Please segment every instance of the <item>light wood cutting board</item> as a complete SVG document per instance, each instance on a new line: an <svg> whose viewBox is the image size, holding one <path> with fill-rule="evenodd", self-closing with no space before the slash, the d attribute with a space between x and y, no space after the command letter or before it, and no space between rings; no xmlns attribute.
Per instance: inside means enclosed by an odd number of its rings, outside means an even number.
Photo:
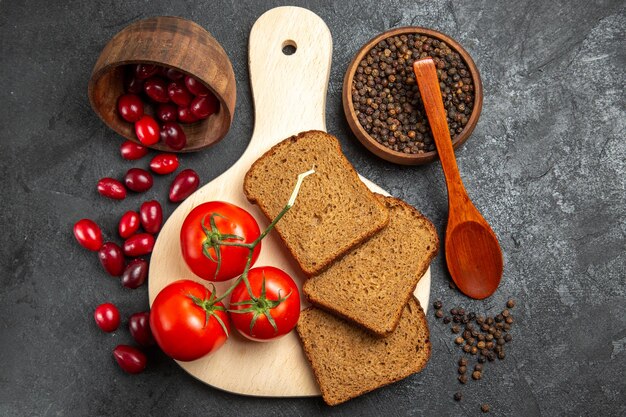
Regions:
<svg viewBox="0 0 626 417"><path fill-rule="evenodd" d="M296 7L279 7L264 13L256 22L251 31L249 42L249 68L255 111L255 127L250 143L244 154L229 170L200 189L182 203L169 218L159 235L151 258L149 278L149 299L151 304L161 289L170 283L180 279L190 279L205 283L188 269L181 255L179 236L181 224L192 209L201 203L214 200L228 201L246 209L255 217L262 230L269 224L258 208L247 201L243 193L243 178L252 163L273 145L290 136L306 130L326 130L325 107L332 53L332 39L329 29L320 17L308 10ZM177 362L183 369L196 378L214 387L238 394L279 397L314 396L320 393L295 331L280 339L267 343L257 343L244 340L233 327L229 341L213 354L192 362ZM272 265L283 269L301 286L304 277L274 230L265 239L256 266ZM429 304L430 268L416 287L415 293L424 308ZM362 177L371 190L388 195L384 190ZM281 51L285 45L296 46L296 52L290 56ZM215 283L219 294L228 287L228 283ZM303 309L308 304L302 299Z"/></svg>

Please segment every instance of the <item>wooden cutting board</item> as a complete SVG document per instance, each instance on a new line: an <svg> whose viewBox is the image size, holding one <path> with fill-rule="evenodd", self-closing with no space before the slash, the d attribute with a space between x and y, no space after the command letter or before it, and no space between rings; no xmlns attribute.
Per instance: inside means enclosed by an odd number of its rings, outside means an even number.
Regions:
<svg viewBox="0 0 626 417"><path fill-rule="evenodd" d="M205 283L188 269L181 255L179 236L181 224L192 209L201 203L214 200L228 201L246 209L255 217L262 230L269 224L258 208L247 201L242 190L243 178L252 163L273 145L290 136L306 130L325 130L325 107L332 53L332 39L329 29L320 17L308 10L296 7L279 7L264 13L256 22L251 31L249 42L249 68L255 111L255 128L249 145L242 157L226 172L200 189L182 203L169 218L159 235L151 258L149 278L149 299L151 304L161 289L170 283L180 279L190 279ZM314 396L320 393L295 331L278 340L266 343L256 343L245 340L233 329L230 338L224 346L213 354L192 362L178 362L182 368L197 379L219 389L245 395L280 397ZM272 231L265 239L256 266L270 265L283 269L301 286L304 277L281 242L276 232ZM427 308L430 288L430 268L419 282L415 292L423 307ZM388 195L384 190L362 177L371 190ZM285 45L296 46L295 53L288 55L282 52ZM228 283L215 283L219 294L228 287ZM308 307L304 298L301 306Z"/></svg>

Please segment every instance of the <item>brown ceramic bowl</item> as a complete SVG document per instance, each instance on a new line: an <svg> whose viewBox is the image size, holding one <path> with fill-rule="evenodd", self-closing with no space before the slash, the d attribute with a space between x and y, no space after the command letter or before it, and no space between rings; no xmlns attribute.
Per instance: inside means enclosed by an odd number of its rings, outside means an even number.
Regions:
<svg viewBox="0 0 626 417"><path fill-rule="evenodd" d="M436 151L431 151L419 154L408 154L390 149L380 143L370 136L361 125L356 115L352 99L351 89L356 70L360 62L377 43L390 37L409 34L418 34L437 39L444 42L452 49L458 53L468 66L474 86L474 92L475 96L473 110L467 123L462 132L453 139L453 148L456 149L468 139L476 125L482 109L483 93L482 84L479 72L474 62L470 56L456 41L444 34L433 30L419 27L404 27L390 30L380 34L372 39L360 49L348 67L344 78L342 98L344 110L349 126L359 141L369 150L378 156L391 162L404 165L416 165L429 163L439 158Z"/></svg>
<svg viewBox="0 0 626 417"><path fill-rule="evenodd" d="M104 48L93 69L88 88L88 94L93 109L108 126L124 137L138 143L134 130L134 125L122 119L117 113L117 98L124 93L124 75L127 64L156 64L164 67L176 69L186 74L194 76L210 89L220 101L219 111L202 121L191 124L181 124L187 138L187 145L181 152L195 151L213 145L222 139L228 131L232 122L236 99L236 85L232 65L223 48L205 29L193 22L182 18L165 16L150 18L134 22L115 35ZM160 142L150 147L154 149L172 151L165 144Z"/></svg>

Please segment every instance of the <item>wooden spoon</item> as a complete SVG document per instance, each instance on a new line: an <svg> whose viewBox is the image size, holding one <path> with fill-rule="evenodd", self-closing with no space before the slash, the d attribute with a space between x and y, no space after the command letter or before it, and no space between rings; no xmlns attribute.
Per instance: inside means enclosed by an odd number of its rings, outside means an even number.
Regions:
<svg viewBox="0 0 626 417"><path fill-rule="evenodd" d="M503 257L497 238L489 225L471 201L464 187L458 170L444 109L436 67L431 58L414 61L413 67L427 116L439 155L446 180L449 200L449 211L445 242L446 259L449 271L457 287L465 294L476 299L483 299L494 293L500 282L503 271Z"/></svg>

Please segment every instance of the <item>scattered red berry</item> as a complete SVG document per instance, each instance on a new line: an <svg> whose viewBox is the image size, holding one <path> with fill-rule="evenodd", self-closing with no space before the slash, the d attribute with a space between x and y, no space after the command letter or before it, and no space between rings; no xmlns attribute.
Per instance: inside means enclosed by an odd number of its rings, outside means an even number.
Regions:
<svg viewBox="0 0 626 417"><path fill-rule="evenodd" d="M105 332L111 332L117 329L120 323L120 315L119 311L115 305L111 303L105 303L96 307L94 314L95 321L99 328Z"/></svg>
<svg viewBox="0 0 626 417"><path fill-rule="evenodd" d="M175 178L170 186L169 197L170 201L174 202L178 202L182 201L195 192L199 185L200 181L198 174L193 169L187 169L180 172Z"/></svg>
<svg viewBox="0 0 626 417"><path fill-rule="evenodd" d="M113 352L114 357L121 369L130 374L137 374L142 372L146 368L147 360L145 354L138 349L127 345L118 345Z"/></svg>
<svg viewBox="0 0 626 417"><path fill-rule="evenodd" d="M126 189L123 184L119 181L112 178L106 177L99 180L97 184L97 189L99 194L105 197L118 200L123 200L126 196Z"/></svg>
<svg viewBox="0 0 626 417"><path fill-rule="evenodd" d="M73 230L74 235L79 244L85 248L92 251L98 251L101 247L103 243L102 234L100 227L96 223L89 219L82 219L75 223Z"/></svg>
<svg viewBox="0 0 626 417"><path fill-rule="evenodd" d="M130 168L127 172L124 178L124 182L127 188L133 191L138 192L144 192L148 190L152 187L153 183L153 178L151 174L147 171L143 169L137 168Z"/></svg>
<svg viewBox="0 0 626 417"><path fill-rule="evenodd" d="M145 146L141 145L129 140L125 141L120 147L120 152L123 159L130 160L136 160L141 158L148 154L148 150Z"/></svg>
<svg viewBox="0 0 626 417"><path fill-rule="evenodd" d="M179 161L176 155L167 153L157 154L151 161L150 164L150 169L154 172L158 174L163 175L169 174L173 172L177 169L179 165Z"/></svg>

